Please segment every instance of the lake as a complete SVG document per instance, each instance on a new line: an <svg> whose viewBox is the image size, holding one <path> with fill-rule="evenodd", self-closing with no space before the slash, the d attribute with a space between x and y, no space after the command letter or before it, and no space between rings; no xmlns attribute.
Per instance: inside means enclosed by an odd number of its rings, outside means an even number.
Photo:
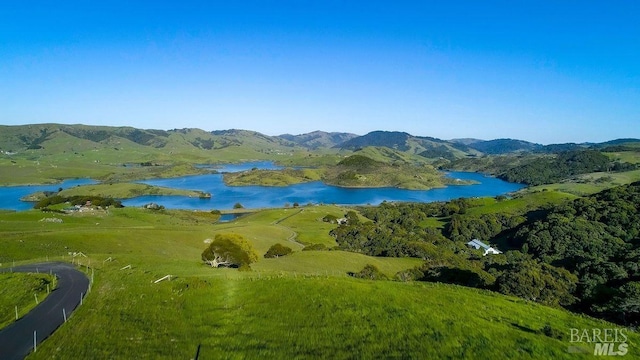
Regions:
<svg viewBox="0 0 640 360"><path fill-rule="evenodd" d="M481 174L464 172L449 172L448 176L459 179L475 181L479 184L469 185L456 185L430 190L408 190L393 188L345 188L327 185L319 181L282 187L249 186L233 187L225 185L221 173L247 170L252 168L267 169L279 169L272 162L252 162L248 163L227 165L215 168L220 174L195 175L175 178L146 180L139 183L180 189L195 190L211 193L212 197L207 199L193 198L182 196L144 196L123 200L123 205L132 207L141 206L153 202L170 209L227 210L232 209L237 202L246 208L262 208L292 206L295 202L300 205L313 204L363 205L367 204L376 205L384 201L423 202L445 201L462 197L478 197L502 195L521 189L523 185L508 182ZM55 191L60 187L64 188L93 182L87 179L67 180L57 185L11 187L0 187L0 208L5 209L23 210L31 208L34 204L18 201L21 197L37 191Z"/></svg>
<svg viewBox="0 0 640 360"><path fill-rule="evenodd" d="M0 187L0 209L19 210L25 210L33 208L34 203L20 201L21 198L37 192L51 191L56 192L61 188L66 189L80 185L95 184L96 181L89 179L69 179L57 184L47 185L17 186Z"/></svg>

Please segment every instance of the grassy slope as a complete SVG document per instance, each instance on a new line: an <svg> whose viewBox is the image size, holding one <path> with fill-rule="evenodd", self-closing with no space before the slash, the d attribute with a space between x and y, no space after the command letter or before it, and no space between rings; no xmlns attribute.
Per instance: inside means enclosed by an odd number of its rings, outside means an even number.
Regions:
<svg viewBox="0 0 640 360"><path fill-rule="evenodd" d="M437 171L430 165L409 160L408 155L388 149L372 148L378 156L370 157L360 152L343 160L334 167L327 168L323 176L323 181L328 184L347 187L394 187L408 189L423 190L440 187L444 187L447 181L442 173Z"/></svg>
<svg viewBox="0 0 640 360"><path fill-rule="evenodd" d="M321 180L322 171L318 169L301 169L265 170L256 170L258 169L235 173L228 173L224 174L224 180L227 185L234 186L256 185L269 186L286 186L301 183Z"/></svg>
<svg viewBox="0 0 640 360"><path fill-rule="evenodd" d="M107 184L95 184L78 186L66 189L56 194L64 197L81 196L97 196L107 198L124 199L146 195L172 195L179 196L198 197L205 194L203 192L162 187L136 183L111 183ZM36 192L29 195L20 200L27 201L39 201L47 196L44 192Z"/></svg>
<svg viewBox="0 0 640 360"><path fill-rule="evenodd" d="M90 194L96 196L117 198L122 199L145 195L177 195L193 197L201 196L201 192L195 191L168 188L136 183L113 183L111 184L99 184L79 186L64 190L58 194L65 197Z"/></svg>
<svg viewBox="0 0 640 360"><path fill-rule="evenodd" d="M531 210L538 209L549 204L558 204L568 200L575 199L577 196L557 191L532 191L520 194L516 197L509 199L499 201L494 198L484 198L474 199L475 205L481 205L476 207L472 207L467 210L466 214L471 215L478 215L494 213L523 214Z"/></svg>
<svg viewBox="0 0 640 360"><path fill-rule="evenodd" d="M155 177L169 177L201 173L193 164L234 162L252 160L262 160L283 161L295 157L309 156L307 151L299 147L287 145L252 132L240 131L228 134L216 135L197 129L190 129L173 131L157 138L165 145L159 146L155 140L148 145L138 143L117 134L122 128L77 126L70 126L51 124L28 126L1 126L0 149L5 151L12 150L14 154L0 154L0 184L8 185L54 183L73 174L74 177L87 177L107 181L122 181ZM110 136L98 142L76 137L60 130L64 128L85 129L89 131L106 131ZM41 149L26 149L19 139L23 135L31 139L38 138L43 130L48 131L48 136L40 143ZM123 164L138 164L142 162L149 162L162 165L158 167L124 167ZM196 146L200 138L213 141L214 147L207 149Z"/></svg>
<svg viewBox="0 0 640 360"><path fill-rule="evenodd" d="M602 173L604 172L585 174L569 179L559 183L530 187L524 191L533 191L552 190L566 193L578 196L583 196L593 194L609 188L638 181L640 181L640 170L613 173Z"/></svg>
<svg viewBox="0 0 640 360"><path fill-rule="evenodd" d="M15 321L15 311L17 306L18 312L18 316L22 317L37 305L35 298L40 302L44 300L48 294L47 289L47 285L49 285L49 290L53 290L55 287L54 277L47 274L15 273L5 273L0 275L0 307L0 329Z"/></svg>
<svg viewBox="0 0 640 360"><path fill-rule="evenodd" d="M567 352L569 328L605 328L613 325L484 291L436 284L363 281L346 277L346 271L358 271L367 263L373 263L389 275L419 263L414 259L383 259L339 251L301 252L290 240L293 233L320 241L326 225L318 220L327 213L341 215L346 209L326 206L264 211L243 217L231 223L215 224L216 217L207 213L180 211L157 213L135 209L118 209L99 217L62 216L63 224L39 222L45 215L35 211L0 214L0 262L59 256L75 250L87 253L95 272L96 281L84 304L73 317L39 348L32 358L190 358L201 344L201 358L284 358L307 357L338 358L362 357L473 358L576 358ZM205 238L212 238L217 231L242 233L263 254L270 245L279 242L294 248L294 254L276 259L262 259L253 266L254 272L208 268L199 261ZM560 333L561 339L551 338L538 333L546 325ZM153 284L154 280L168 274L176 276L173 281ZM636 334L630 337L630 349L636 349L640 342ZM132 269L118 270L130 263Z"/></svg>
<svg viewBox="0 0 640 360"><path fill-rule="evenodd" d="M390 358L394 357L423 358L575 358L576 354L567 354L569 328L602 328L610 325L515 299L470 289L432 284L411 284L388 282L370 282L340 277L267 276L257 277L187 277L157 284L150 283L163 274L156 269L142 268L120 271L115 264L99 270L98 284L70 323L65 324L52 338L43 344L33 358L48 358L54 354L61 357L90 358L190 358L201 344L201 358L295 358L303 357L326 358ZM563 339L553 339L537 333L545 325L562 332ZM638 346L638 336L632 336L630 342L631 350Z"/></svg>

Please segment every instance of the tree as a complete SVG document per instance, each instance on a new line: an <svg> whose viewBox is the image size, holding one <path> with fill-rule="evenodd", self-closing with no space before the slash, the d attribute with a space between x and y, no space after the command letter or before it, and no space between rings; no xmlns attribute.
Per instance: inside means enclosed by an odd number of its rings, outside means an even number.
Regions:
<svg viewBox="0 0 640 360"><path fill-rule="evenodd" d="M258 260L258 254L250 243L240 235L236 234L216 234L215 238L202 254L202 260L211 266L216 268L221 266L230 267L240 267L244 265L248 265Z"/></svg>
<svg viewBox="0 0 640 360"><path fill-rule="evenodd" d="M244 206L240 203L238 202L234 204L233 208L236 209L242 209L243 207Z"/></svg>
<svg viewBox="0 0 640 360"><path fill-rule="evenodd" d="M293 251L292 249L286 246L281 245L280 243L276 243L269 248L267 252L264 256L266 258L276 258L281 256L285 256L289 254Z"/></svg>

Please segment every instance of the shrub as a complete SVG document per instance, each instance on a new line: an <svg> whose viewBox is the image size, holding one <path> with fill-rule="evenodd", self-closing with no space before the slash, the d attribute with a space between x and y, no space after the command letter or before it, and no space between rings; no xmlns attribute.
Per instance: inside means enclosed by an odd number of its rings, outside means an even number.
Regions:
<svg viewBox="0 0 640 360"><path fill-rule="evenodd" d="M332 223L337 223L337 219L339 219L335 216L330 214L328 214L322 218L323 223L324 222Z"/></svg>
<svg viewBox="0 0 640 360"><path fill-rule="evenodd" d="M291 248L284 246L278 243L276 243L269 248L267 252L264 256L266 258L276 258L281 256L285 256L293 252Z"/></svg>
<svg viewBox="0 0 640 360"><path fill-rule="evenodd" d="M349 275L358 278L373 280L384 280L388 279L386 275L381 272L375 265L367 264L360 272L356 273L349 273Z"/></svg>
<svg viewBox="0 0 640 360"><path fill-rule="evenodd" d="M328 250L327 249L326 245L322 244L309 244L311 245L306 245L303 249L303 251L324 250Z"/></svg>

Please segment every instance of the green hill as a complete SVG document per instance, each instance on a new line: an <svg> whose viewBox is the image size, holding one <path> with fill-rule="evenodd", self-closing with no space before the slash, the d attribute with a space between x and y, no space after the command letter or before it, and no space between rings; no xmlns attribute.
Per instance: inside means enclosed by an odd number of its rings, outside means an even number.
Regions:
<svg viewBox="0 0 640 360"><path fill-rule="evenodd" d="M350 187L394 187L410 189L427 189L446 186L447 180L442 173L435 170L432 166L425 164L414 164L403 161L402 157L392 157L392 160L386 157L387 162L376 160L358 153L340 161L336 166L326 169L323 179L326 183L339 186Z"/></svg>
<svg viewBox="0 0 640 360"><path fill-rule="evenodd" d="M123 127L46 124L18 126L0 126L0 183L9 184L38 183L51 183L70 175L108 181L121 181L144 178L175 176L203 172L193 165L254 160L287 160L294 154L299 157L307 154L307 150L289 141L249 131L235 130L208 132L199 129L145 130ZM142 167L141 164L152 165Z"/></svg>
<svg viewBox="0 0 640 360"><path fill-rule="evenodd" d="M294 135L286 134L277 136L288 141L294 142L311 150L316 150L322 148L330 148L341 144L358 136L354 134L333 132L330 133L321 131L316 131L306 134Z"/></svg>
<svg viewBox="0 0 640 360"><path fill-rule="evenodd" d="M389 276L418 264L421 260L379 258L341 251L303 251L292 241L329 225L321 220L327 214L341 215L348 209L312 206L301 209L274 209L242 217L230 223L216 223L217 215L206 212L180 211L153 211L137 209L111 209L109 213L66 216L32 211L0 214L0 263L61 259L79 264L94 280L90 292L77 312L33 353L29 358L150 358L161 359L192 358L200 348L200 358L455 358L574 359L579 348L593 353L593 344L571 342L571 329L608 329L614 325L557 309L486 291L434 283L371 281L351 278L345 273L358 271L368 263L374 264ZM274 259L260 259L249 273L233 269L212 269L200 261L200 254L215 233L242 234L262 255L272 244L281 243L293 248L294 254ZM636 333L628 333L629 356L635 356L640 340ZM72 258L68 253L81 251L89 257ZM59 217L63 222L39 221L49 217ZM171 281L153 282L170 274ZM304 239L312 242L316 235Z"/></svg>
<svg viewBox="0 0 640 360"><path fill-rule="evenodd" d="M475 155L480 153L465 145L446 141L430 137L420 137L411 135L403 132L373 131L363 136L357 137L335 146L334 148L347 149L355 151L367 147L383 147L411 154L416 154L429 159L442 159L452 160L465 157L469 155Z"/></svg>

